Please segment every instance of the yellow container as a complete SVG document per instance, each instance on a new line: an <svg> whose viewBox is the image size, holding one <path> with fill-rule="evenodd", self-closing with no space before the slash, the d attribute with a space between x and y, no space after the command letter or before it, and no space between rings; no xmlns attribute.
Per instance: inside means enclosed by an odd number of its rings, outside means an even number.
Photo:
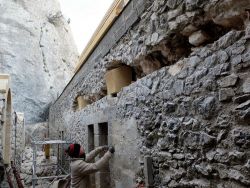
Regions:
<svg viewBox="0 0 250 188"><path fill-rule="evenodd" d="M79 96L77 97L78 109L81 109L85 107L89 104L89 101L85 99L84 98L83 96Z"/></svg>
<svg viewBox="0 0 250 188"><path fill-rule="evenodd" d="M51 158L50 157L50 144L46 144L44 149L45 153L46 160L47 159Z"/></svg>
<svg viewBox="0 0 250 188"><path fill-rule="evenodd" d="M120 67L110 70L105 74L105 78L107 87L107 90L108 94L115 94L119 92L122 88L131 84L132 80L132 70L130 67L126 66L120 66Z"/></svg>

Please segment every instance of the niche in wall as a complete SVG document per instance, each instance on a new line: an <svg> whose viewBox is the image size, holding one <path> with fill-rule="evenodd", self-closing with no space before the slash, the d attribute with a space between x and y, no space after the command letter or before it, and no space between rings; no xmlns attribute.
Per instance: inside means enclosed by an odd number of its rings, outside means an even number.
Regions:
<svg viewBox="0 0 250 188"><path fill-rule="evenodd" d="M103 122L101 123L95 124L91 124L87 126L88 134L88 153L97 147L105 145L108 145L108 124L107 122ZM111 183L110 176L109 164L106 165L108 166L103 167L100 171L95 174L91 174L90 176L90 180L88 186L88 187L93 188L97 188L95 187L102 188L111 188L110 181ZM105 153L101 153L99 156L100 159L104 154ZM95 162L94 160L90 162Z"/></svg>
<svg viewBox="0 0 250 188"><path fill-rule="evenodd" d="M119 62L113 62L108 69L104 77L105 77L105 79L107 87L107 94L112 96L115 97L116 97L117 93L121 91L122 88L127 86L131 84L134 81L136 81L136 76L135 72L132 67L126 65Z"/></svg>
<svg viewBox="0 0 250 188"><path fill-rule="evenodd" d="M105 75L105 78L107 86L107 91L110 95L118 93L122 88L131 84L132 80L132 71L130 67L126 66L123 65L123 66L118 67L108 71Z"/></svg>
<svg viewBox="0 0 250 188"><path fill-rule="evenodd" d="M99 146L108 145L108 123L106 122L102 123L99 123L98 126L98 130L99 142Z"/></svg>
<svg viewBox="0 0 250 188"><path fill-rule="evenodd" d="M94 125L92 124L93 125L88 125L88 152L92 151L94 148L95 147L94 142Z"/></svg>
<svg viewBox="0 0 250 188"><path fill-rule="evenodd" d="M111 187L110 182L111 182L110 177L110 172L109 165L107 165L107 166L100 170L100 173L99 171L96 177L97 183L99 186L97 187L104 188L109 188ZM102 123L99 123L98 126L97 136L99 144L99 146L108 145L108 123L106 122ZM102 157L104 153L103 153L99 156Z"/></svg>
<svg viewBox="0 0 250 188"><path fill-rule="evenodd" d="M87 98L86 96L77 96L74 101L73 103L73 107L74 111L83 109L84 108L88 105L90 104L90 102Z"/></svg>

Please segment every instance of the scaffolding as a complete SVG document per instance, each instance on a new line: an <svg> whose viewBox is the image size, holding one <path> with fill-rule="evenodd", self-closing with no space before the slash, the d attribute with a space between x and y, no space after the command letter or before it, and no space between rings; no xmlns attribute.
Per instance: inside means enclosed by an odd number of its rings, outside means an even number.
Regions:
<svg viewBox="0 0 250 188"><path fill-rule="evenodd" d="M58 140L46 140L44 141L33 141L31 142L33 151L33 155L32 172L32 187L35 188L36 185L38 180L46 180L44 179L50 180L54 180L59 178L63 178L67 176L70 173L69 162L67 167L64 161L70 161L66 159L65 160L65 156L63 150L65 144L69 144L73 142L68 141ZM56 145L57 147L57 161L58 162L49 164L41 165L37 165L37 152L38 146L44 146L47 145ZM45 166L56 166L57 170L56 171L56 175L43 177L38 177L36 173L37 167L43 167Z"/></svg>

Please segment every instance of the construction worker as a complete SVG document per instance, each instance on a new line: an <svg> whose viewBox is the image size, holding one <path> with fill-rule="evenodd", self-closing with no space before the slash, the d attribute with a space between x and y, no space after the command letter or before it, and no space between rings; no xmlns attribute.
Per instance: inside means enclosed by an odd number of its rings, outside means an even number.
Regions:
<svg viewBox="0 0 250 188"><path fill-rule="evenodd" d="M113 146L110 147L106 146L102 146L98 147L85 156L85 152L83 147L78 144L70 144L68 148L67 148L65 152L72 158L72 161L70 165L71 169L71 180L70 187L73 188L86 188L88 187L90 182L88 181L90 180L89 175L98 171L107 165L108 165L108 162L115 150ZM105 153L101 159L94 163L90 162L99 154L103 152L105 152ZM65 183L59 182L57 187L60 188L68 187Z"/></svg>

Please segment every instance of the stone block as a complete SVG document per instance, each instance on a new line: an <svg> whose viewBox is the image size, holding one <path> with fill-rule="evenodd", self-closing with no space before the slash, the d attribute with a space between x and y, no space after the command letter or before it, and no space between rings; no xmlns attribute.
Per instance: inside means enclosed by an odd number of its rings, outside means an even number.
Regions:
<svg viewBox="0 0 250 188"><path fill-rule="evenodd" d="M169 73L173 76L178 75L176 74L181 73L182 69L183 69L184 65L183 61L180 61L175 64L170 66L168 70Z"/></svg>
<svg viewBox="0 0 250 188"><path fill-rule="evenodd" d="M236 85L234 84L236 84L238 80L238 76L234 74L227 76L223 78L218 81L219 86L224 88L225 87L231 87Z"/></svg>
<svg viewBox="0 0 250 188"><path fill-rule="evenodd" d="M232 99L232 98L235 94L234 95L234 90L230 88L224 88L220 90L219 93L219 101L228 101Z"/></svg>
<svg viewBox="0 0 250 188"><path fill-rule="evenodd" d="M188 131L190 132L185 132L184 134L180 136L180 139L183 140L184 145L189 148L194 149L206 147L208 147L214 144L216 140L217 139L213 136L206 134L208 133L202 132L194 132Z"/></svg>
<svg viewBox="0 0 250 188"><path fill-rule="evenodd" d="M184 81L180 80L178 80L174 82L173 88L175 91L176 95L181 95L184 91Z"/></svg>
<svg viewBox="0 0 250 188"><path fill-rule="evenodd" d="M169 152L159 152L158 155L158 159L161 163L162 162L166 160L171 160L172 158L172 154Z"/></svg>
<svg viewBox="0 0 250 188"><path fill-rule="evenodd" d="M250 93L250 78L249 78L245 80L242 87L243 87L243 92L246 93Z"/></svg>
<svg viewBox="0 0 250 188"><path fill-rule="evenodd" d="M173 158L179 160L183 160L185 158L184 154L173 154Z"/></svg>
<svg viewBox="0 0 250 188"><path fill-rule="evenodd" d="M250 100L247 101L243 103L242 103L235 108L235 111L240 121L241 120L245 120L249 121L250 117Z"/></svg>
<svg viewBox="0 0 250 188"><path fill-rule="evenodd" d="M196 111L203 116L204 119L208 119L212 118L212 117L215 112L215 111L217 108L216 98L213 96L209 96L211 97L207 97L205 98L201 97L195 100L194 99L193 105L195 109L195 111Z"/></svg>
<svg viewBox="0 0 250 188"><path fill-rule="evenodd" d="M204 43L208 40L209 40L209 36L203 31L200 30L200 31L195 32L189 36L189 43L195 46L199 46Z"/></svg>

